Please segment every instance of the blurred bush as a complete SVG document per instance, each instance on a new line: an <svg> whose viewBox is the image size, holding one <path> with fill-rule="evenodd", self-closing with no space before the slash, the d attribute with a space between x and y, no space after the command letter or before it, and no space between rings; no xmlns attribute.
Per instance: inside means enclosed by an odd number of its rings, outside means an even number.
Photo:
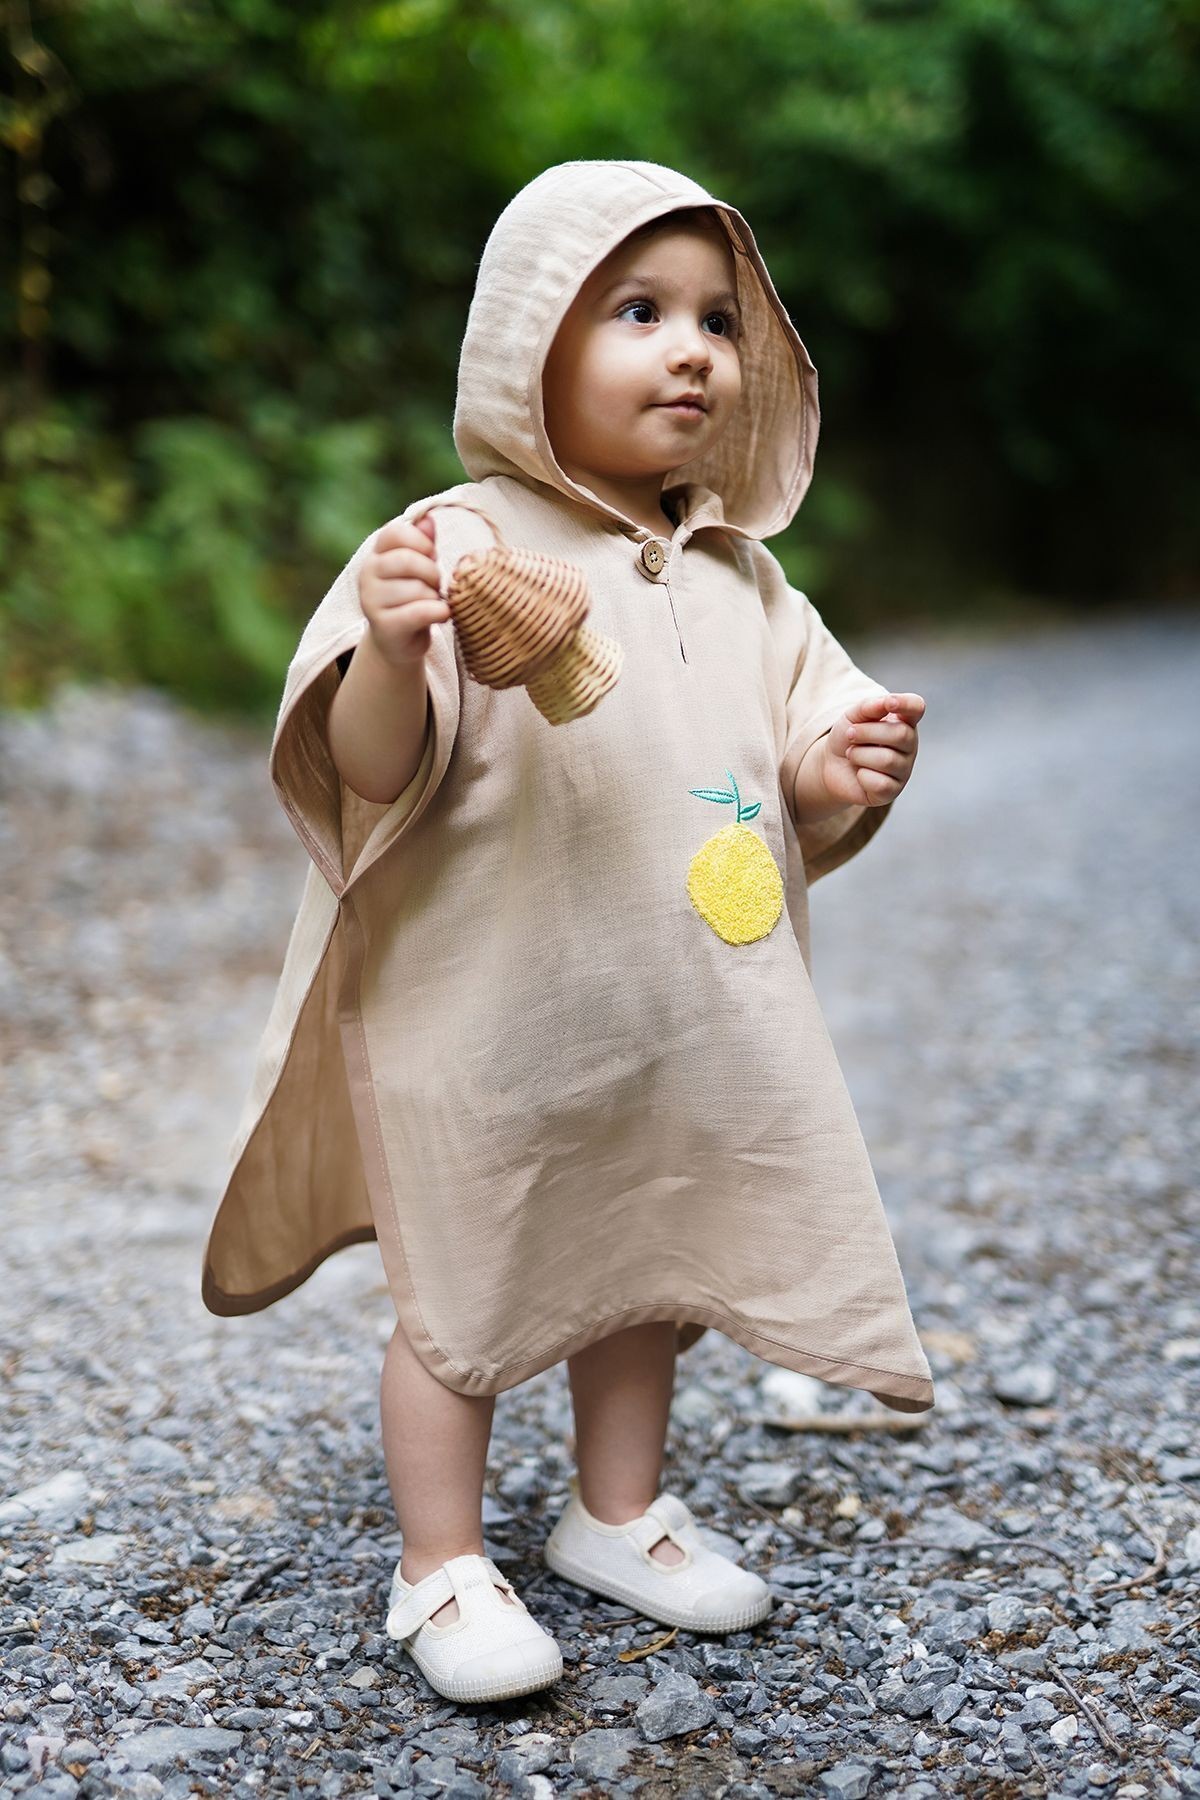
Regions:
<svg viewBox="0 0 1200 1800"><path fill-rule="evenodd" d="M1178 0L691 0L393 0L49 0L28 10L9 0L0 141L15 178L4 186L0 405L0 698L21 704L68 670L151 679L206 705L270 709L300 626L349 552L381 521L461 474L450 435L457 353L479 253L498 210L533 173L567 157L642 156L684 169L744 210L821 373L824 418L816 481L794 526L772 546L833 622L850 627L1050 603L1195 596L1200 540L1192 467L1200 410L1200 338L1193 326L1197 269L1197 13Z"/></svg>

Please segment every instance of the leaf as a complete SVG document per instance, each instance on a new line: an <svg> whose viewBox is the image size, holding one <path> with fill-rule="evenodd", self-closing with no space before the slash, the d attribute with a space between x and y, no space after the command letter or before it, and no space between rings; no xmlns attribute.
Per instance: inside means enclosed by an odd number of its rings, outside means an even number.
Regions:
<svg viewBox="0 0 1200 1800"><path fill-rule="evenodd" d="M666 1634L643 1646L618 1652L618 1661L623 1662L630 1662L644 1658L668 1646L677 1635L678 1627L674 1627Z"/></svg>
<svg viewBox="0 0 1200 1800"><path fill-rule="evenodd" d="M731 793L713 789L705 789L703 790L689 790L689 792L699 797L720 803L734 804L735 796Z"/></svg>
<svg viewBox="0 0 1200 1800"><path fill-rule="evenodd" d="M752 819L757 816L761 809L761 802L757 802L749 806L743 807L741 814L741 820L744 821Z"/></svg>

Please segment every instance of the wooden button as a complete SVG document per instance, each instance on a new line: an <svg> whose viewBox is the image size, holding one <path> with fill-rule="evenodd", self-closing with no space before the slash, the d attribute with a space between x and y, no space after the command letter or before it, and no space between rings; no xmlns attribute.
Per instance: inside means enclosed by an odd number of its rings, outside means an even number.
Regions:
<svg viewBox="0 0 1200 1800"><path fill-rule="evenodd" d="M643 545L640 552L640 560L644 568L652 575L656 575L663 569L665 562L665 554L661 543L655 539L649 539Z"/></svg>

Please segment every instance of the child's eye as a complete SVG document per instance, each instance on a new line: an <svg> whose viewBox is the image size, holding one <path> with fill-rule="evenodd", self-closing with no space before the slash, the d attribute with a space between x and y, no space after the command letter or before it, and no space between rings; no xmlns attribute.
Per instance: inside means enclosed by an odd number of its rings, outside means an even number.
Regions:
<svg viewBox="0 0 1200 1800"><path fill-rule="evenodd" d="M722 320L724 328L723 334L731 338L736 338L740 331L740 321L737 314L731 308L722 308L708 315L708 319L717 318Z"/></svg>
<svg viewBox="0 0 1200 1800"><path fill-rule="evenodd" d="M706 325L714 319L721 320L723 329L720 334L736 340L740 330L740 322L737 314L731 308L719 308L704 316ZM652 314L656 309L654 302L646 299L625 302L618 310L618 318L635 309ZM640 319L639 323L650 322Z"/></svg>

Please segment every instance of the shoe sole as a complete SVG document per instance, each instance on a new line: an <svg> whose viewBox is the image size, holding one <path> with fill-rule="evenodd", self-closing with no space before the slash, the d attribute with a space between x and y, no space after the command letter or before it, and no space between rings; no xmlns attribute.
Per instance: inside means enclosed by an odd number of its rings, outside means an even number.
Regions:
<svg viewBox="0 0 1200 1800"><path fill-rule="evenodd" d="M761 1601L733 1612L701 1620L690 1614L664 1605L655 1612L647 1612L645 1595L617 1580L600 1580L567 1557L549 1539L543 1549L543 1559L554 1573L589 1591L634 1606L643 1616L658 1622L698 1632L724 1633L746 1628L761 1621L773 1609L773 1596L768 1592Z"/></svg>
<svg viewBox="0 0 1200 1800"><path fill-rule="evenodd" d="M491 1682L481 1680L459 1681L451 1677L435 1677L424 1661L405 1645L407 1653L431 1688L442 1697L458 1702L488 1702L517 1697L549 1686L561 1678L564 1671L561 1656L502 1680Z"/></svg>

